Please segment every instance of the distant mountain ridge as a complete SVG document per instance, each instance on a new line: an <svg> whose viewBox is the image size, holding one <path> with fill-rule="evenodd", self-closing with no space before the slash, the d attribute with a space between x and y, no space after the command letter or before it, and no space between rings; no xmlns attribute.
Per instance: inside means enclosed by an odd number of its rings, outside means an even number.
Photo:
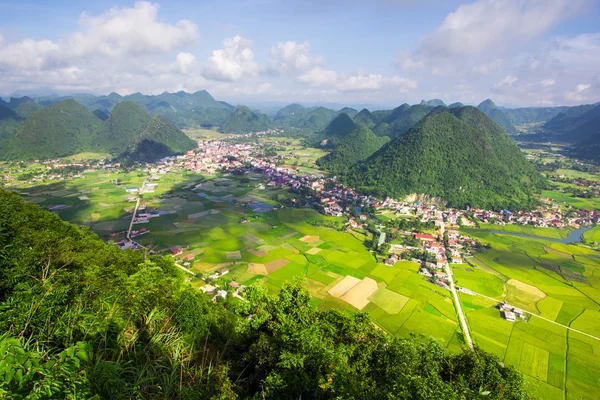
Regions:
<svg viewBox="0 0 600 400"><path fill-rule="evenodd" d="M484 112L487 115L494 121L500 125L507 133L511 134L517 132L517 130L513 124L510 121L506 115L502 110L498 108L492 100L488 99L478 105L477 108Z"/></svg>

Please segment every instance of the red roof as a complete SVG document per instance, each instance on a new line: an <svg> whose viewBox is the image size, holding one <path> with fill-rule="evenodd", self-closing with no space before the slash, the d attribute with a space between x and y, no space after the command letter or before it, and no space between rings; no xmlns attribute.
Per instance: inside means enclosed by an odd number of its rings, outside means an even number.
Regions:
<svg viewBox="0 0 600 400"><path fill-rule="evenodd" d="M415 238L425 240L435 240L435 237L431 235L427 234L423 234L417 233L416 235L415 233Z"/></svg>

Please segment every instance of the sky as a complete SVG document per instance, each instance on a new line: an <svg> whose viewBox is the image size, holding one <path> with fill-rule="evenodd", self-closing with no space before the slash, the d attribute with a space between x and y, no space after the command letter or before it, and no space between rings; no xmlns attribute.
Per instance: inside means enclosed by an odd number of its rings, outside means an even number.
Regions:
<svg viewBox="0 0 600 400"><path fill-rule="evenodd" d="M374 104L390 106L418 102L422 99L440 98L448 104L457 101L473 105L491 97L497 104L511 107L573 105L600 101L600 0L478 0L474 1L396 0L355 1L351 0L242 0L137 2L125 1L68 1L0 0L0 94L4 97L13 93L131 93L158 94L163 92L208 90L215 98L237 104L308 102L332 102L340 104Z"/></svg>

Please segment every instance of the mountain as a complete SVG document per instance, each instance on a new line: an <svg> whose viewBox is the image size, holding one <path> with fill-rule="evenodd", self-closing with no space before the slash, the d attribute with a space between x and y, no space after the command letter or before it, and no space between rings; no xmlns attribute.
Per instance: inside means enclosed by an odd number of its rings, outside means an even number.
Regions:
<svg viewBox="0 0 600 400"><path fill-rule="evenodd" d="M321 106L317 107L305 108L304 111L297 104L293 104L291 108L286 107L277 113L274 121L275 125L285 127L292 127L314 132L322 131L335 116L336 112L330 109Z"/></svg>
<svg viewBox="0 0 600 400"><path fill-rule="evenodd" d="M271 125L271 119L265 114L257 113L245 106L238 106L228 120L220 126L219 130L224 133L244 133L262 131L268 129Z"/></svg>
<svg viewBox="0 0 600 400"><path fill-rule="evenodd" d="M358 113L358 111L352 108L348 107L344 107L335 113L335 116L339 115L343 113L344 113L348 115L352 118L354 118Z"/></svg>
<svg viewBox="0 0 600 400"><path fill-rule="evenodd" d="M296 115L303 114L307 112L307 109L301 105L294 103L293 103L279 110L275 115L273 119L276 121L292 115Z"/></svg>
<svg viewBox="0 0 600 400"><path fill-rule="evenodd" d="M108 152L123 159L147 162L154 161L164 157L185 152L195 147L195 142L188 137L165 118L161 116L152 116L140 106L130 101L122 101L115 106L109 118L96 130L93 145L96 151Z"/></svg>
<svg viewBox="0 0 600 400"><path fill-rule="evenodd" d="M469 106L460 108L439 108L430 115L424 118L407 132L388 143L366 160L353 166L341 179L361 191L400 198L414 193L443 198L452 206L463 207L468 205L494 209L508 208L512 209L531 208L535 203L532 191L544 185L544 181L504 130L478 109Z"/></svg>
<svg viewBox="0 0 600 400"><path fill-rule="evenodd" d="M23 118L27 118L36 111L43 107L38 104L32 99L26 96L18 98L11 97L10 101L5 105L9 108L16 112L19 116Z"/></svg>
<svg viewBox="0 0 600 400"><path fill-rule="evenodd" d="M322 168L334 174L338 174L358 162L365 160L389 141L389 137L377 137L367 126L359 126L347 135L340 141L338 146L329 154L317 160L317 164Z"/></svg>
<svg viewBox="0 0 600 400"><path fill-rule="evenodd" d="M89 149L93 137L92 133L97 129L101 121L82 105L73 100L65 100L50 105L35 112L21 124L15 132L7 138L0 148L0 154L2 158L13 159L50 159L75 154Z"/></svg>
<svg viewBox="0 0 600 400"><path fill-rule="evenodd" d="M492 100L488 99L478 105L477 108L484 112L487 115L494 121L500 125L507 133L516 133L517 131L503 111L496 107L495 103Z"/></svg>
<svg viewBox="0 0 600 400"><path fill-rule="evenodd" d="M571 123L571 129L566 133L560 136L561 139L568 142L579 143L595 143L600 136L600 105L596 106L578 117L570 119Z"/></svg>
<svg viewBox="0 0 600 400"><path fill-rule="evenodd" d="M403 134L411 128L429 113L434 107L422 104L410 106L407 104L403 104L395 109L387 116L378 125L373 128L374 133L379 136L387 136L393 139Z"/></svg>
<svg viewBox="0 0 600 400"><path fill-rule="evenodd" d="M367 127L371 128L376 125L376 121L373 115L369 110L365 108L360 111L354 118L354 120L357 124L366 126Z"/></svg>
<svg viewBox="0 0 600 400"><path fill-rule="evenodd" d="M453 103L447 106L450 108L458 108L466 106L463 103L459 102L454 102L456 103Z"/></svg>
<svg viewBox="0 0 600 400"><path fill-rule="evenodd" d="M426 100L422 100L420 104L422 105L426 105L435 107L440 106L446 106L446 105L442 100L438 99L431 99L431 100L424 101Z"/></svg>
<svg viewBox="0 0 600 400"><path fill-rule="evenodd" d="M4 105L0 104L0 142L13 134L24 120L24 119L15 112L9 108Z"/></svg>
<svg viewBox="0 0 600 400"><path fill-rule="evenodd" d="M7 104L6 101L4 101L1 97L0 100L0 105L4 105Z"/></svg>
<svg viewBox="0 0 600 400"><path fill-rule="evenodd" d="M584 124L595 117L593 110L597 108L600 104L593 104L581 105L568 108L558 114L553 118L544 124L544 129L555 134L565 133L571 131L579 126ZM591 115L587 113L592 112Z"/></svg>
<svg viewBox="0 0 600 400"><path fill-rule="evenodd" d="M136 161L148 162L152 162L165 157L183 153L196 147L196 143L187 136L164 117L160 116L152 116L144 128L132 141L124 152L119 155L119 158Z"/></svg>
<svg viewBox="0 0 600 400"><path fill-rule="evenodd" d="M93 114L102 121L107 121L105 120L109 119L109 115L106 112L97 109L93 111Z"/></svg>
<svg viewBox="0 0 600 400"><path fill-rule="evenodd" d="M349 115L345 113L341 113L335 118L331 121L320 135L326 139L342 139L348 135L358 127L358 126L352 119Z"/></svg>
<svg viewBox="0 0 600 400"><path fill-rule="evenodd" d="M535 123L543 123L548 121L567 109L569 107L532 107L516 108L512 109L510 108L498 107L508 118L513 125L523 125Z"/></svg>

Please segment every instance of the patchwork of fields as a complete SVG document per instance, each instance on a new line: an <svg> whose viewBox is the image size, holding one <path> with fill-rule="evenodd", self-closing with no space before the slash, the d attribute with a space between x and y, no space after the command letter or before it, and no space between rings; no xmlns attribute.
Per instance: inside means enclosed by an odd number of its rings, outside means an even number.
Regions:
<svg viewBox="0 0 600 400"><path fill-rule="evenodd" d="M462 347L455 311L449 292L427 281L418 273L419 265L411 262L400 262L391 267L380 264L361 242L362 235L311 225L311 221L338 220L320 215L315 210L284 208L268 211L283 199L294 196L285 189L266 186L260 173L242 177L216 175L210 177L184 172L162 174L156 191L142 195L148 209L160 210L160 216L144 224L134 225L134 229L146 228L150 232L135 239L143 245L165 253L173 246L183 246L183 257L190 257L189 270L206 275L225 267L230 271L217 282L224 288L231 280L243 285L259 282L275 293L285 282L301 276L313 297L313 304L323 309L337 309L346 312L368 312L376 324L390 334L404 337L415 333L434 338L452 351ZM510 236L517 233L556 239L565 237L567 232L556 229L510 226L501 227L507 234L493 234L499 227L492 225L474 229L464 229L467 234L491 245L490 249L475 254L466 265L453 265L456 283L485 296L460 295L474 342L480 348L498 355L508 365L513 365L526 375L540 397L546 399L573 398L594 398L600 391L600 341L565 328L569 327L600 337L600 258L598 252L588 247ZM18 189L26 199L52 209L65 220L88 226L106 240L122 240L135 203L127 201L126 186L141 186L148 176L147 172L135 171L128 173L93 172L72 180ZM507 322L495 307L500 300L551 320L530 317L529 321ZM309 171L319 153L296 150L298 166ZM584 233L584 240L589 246L600 241L600 227ZM195 279L191 282L198 287L204 285L202 280Z"/></svg>
<svg viewBox="0 0 600 400"><path fill-rule="evenodd" d="M468 234L491 244L491 249L477 253L469 262L473 265L453 266L457 284L497 300L461 293L461 301L465 310L475 343L482 349L497 354L508 365L513 365L529 377L539 396L545 399L561 399L566 389L567 398L592 399L600 392L600 341L590 337L565 328L567 326L600 338L600 259L597 252L580 245L567 245L548 241L529 239L507 235L495 235L481 230L469 229ZM513 323L501 319L501 312L495 308L499 301L505 301L512 305L541 316L551 321L532 316L527 322L521 321Z"/></svg>

